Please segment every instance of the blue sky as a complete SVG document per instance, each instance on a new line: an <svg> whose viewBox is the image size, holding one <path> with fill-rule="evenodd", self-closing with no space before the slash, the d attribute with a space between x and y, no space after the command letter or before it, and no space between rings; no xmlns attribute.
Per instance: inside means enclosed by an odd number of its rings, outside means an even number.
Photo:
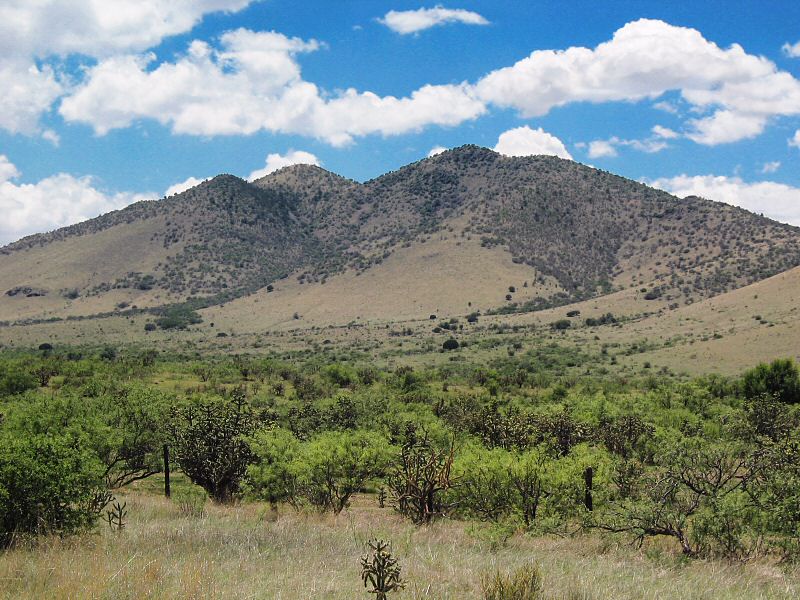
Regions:
<svg viewBox="0 0 800 600"><path fill-rule="evenodd" d="M224 171L249 178L293 162L315 162L344 176L363 181L424 157L434 150L475 142L513 156L550 152L686 195L694 192L800 225L800 3L787 1L613 2L456 1L444 4L397 1L185 0L9 0L0 5L0 207L0 243L88 218L139 199L158 197Z"/></svg>

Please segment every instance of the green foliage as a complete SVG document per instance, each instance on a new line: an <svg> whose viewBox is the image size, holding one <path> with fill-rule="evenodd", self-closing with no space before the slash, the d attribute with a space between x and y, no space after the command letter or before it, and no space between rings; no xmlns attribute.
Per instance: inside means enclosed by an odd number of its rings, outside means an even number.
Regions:
<svg viewBox="0 0 800 600"><path fill-rule="evenodd" d="M24 392L38 387L38 383L36 377L31 373L24 369L21 365L7 364L0 373L0 396L6 396L24 393Z"/></svg>
<svg viewBox="0 0 800 600"><path fill-rule="evenodd" d="M186 405L173 408L171 423L171 437L178 465L191 481L206 490L214 501L223 503L232 501L239 490L242 479L253 457L252 452L245 438L252 435L264 424L247 403L244 393L240 390L235 390L230 399L220 398L204 398Z"/></svg>
<svg viewBox="0 0 800 600"><path fill-rule="evenodd" d="M297 507L300 495L297 466L301 451L301 443L290 431L278 428L259 430L248 442L255 461L247 466L247 475L250 487L255 496L265 500L275 507L280 502L288 502Z"/></svg>
<svg viewBox="0 0 800 600"><path fill-rule="evenodd" d="M297 474L297 482L301 494L312 505L324 510L332 510L336 515L347 507L352 494L361 489L366 482L384 473L392 456L392 452L385 439L372 432L357 431L355 432L326 432L306 443L303 448L293 469Z"/></svg>
<svg viewBox="0 0 800 600"><path fill-rule="evenodd" d="M72 534L93 526L101 511L110 499L103 484L103 467L88 447L65 436L36 435L27 437L16 436L3 432L0 436L0 546L8 546L18 536L42 534Z"/></svg>
<svg viewBox="0 0 800 600"><path fill-rule="evenodd" d="M188 306L184 305L175 305L164 310L163 315L159 317L155 320L155 324L160 328L165 330L174 329L185 329L190 325L201 323L202 319L199 314Z"/></svg>
<svg viewBox="0 0 800 600"><path fill-rule="evenodd" d="M771 364L762 363L744 374L742 381L742 389L746 398L751 399L766 395L772 395L787 404L795 404L800 403L800 371L792 359L776 359Z"/></svg>

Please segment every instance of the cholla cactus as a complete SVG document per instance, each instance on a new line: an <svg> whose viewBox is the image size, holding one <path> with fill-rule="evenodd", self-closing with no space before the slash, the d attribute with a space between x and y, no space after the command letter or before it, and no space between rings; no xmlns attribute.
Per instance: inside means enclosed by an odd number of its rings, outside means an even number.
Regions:
<svg viewBox="0 0 800 600"><path fill-rule="evenodd" d="M119 502L115 502L110 510L106 511L106 519L111 529L120 532L126 527L125 518L127 517L126 502L121 504Z"/></svg>
<svg viewBox="0 0 800 600"><path fill-rule="evenodd" d="M361 557L362 573L362 578L365 588L371 587L368 592L375 595L376 600L386 600L389 593L403 588L405 584L401 576L401 569L396 558L392 556L389 542L383 540L375 539L368 542L369 551Z"/></svg>

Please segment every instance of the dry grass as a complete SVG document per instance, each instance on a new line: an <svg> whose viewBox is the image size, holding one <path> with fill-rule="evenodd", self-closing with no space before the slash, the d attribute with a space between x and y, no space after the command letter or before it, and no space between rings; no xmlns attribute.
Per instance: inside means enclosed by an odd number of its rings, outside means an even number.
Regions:
<svg viewBox="0 0 800 600"><path fill-rule="evenodd" d="M470 535L463 523L449 522L418 529L365 498L358 499L353 510L338 517L284 510L276 521L262 505L248 504L227 508L211 506L204 517L183 517L175 505L155 496L134 492L128 496L130 526L120 535L102 528L99 533L68 540L49 539L35 547L19 548L0 555L0 597L12 599L123 598L267 598L285 600L319 598L342 599L367 598L359 579L359 558L365 541L374 535L391 539L409 585L397 598L428 598L445 599L478 598L481 573L498 568L514 569L531 560L541 567L546 592L550 598L640 599L728 599L796 598L800 593L800 579L795 572L786 573L768 564L737 565L718 562L682 562L670 553L646 555L629 547L606 547L595 536L568 539L535 538L519 534L498 550L480 536Z"/></svg>

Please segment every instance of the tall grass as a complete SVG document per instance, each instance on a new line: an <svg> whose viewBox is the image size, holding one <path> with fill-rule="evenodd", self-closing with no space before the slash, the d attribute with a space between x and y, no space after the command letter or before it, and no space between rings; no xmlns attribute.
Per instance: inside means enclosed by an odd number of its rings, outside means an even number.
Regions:
<svg viewBox="0 0 800 600"><path fill-rule="evenodd" d="M267 506L249 503L227 508L209 504L199 515L186 514L178 504L147 493L133 492L126 497L130 517L127 528L119 534L100 527L96 533L64 540L46 539L0 553L0 598L21 599L95 598L100 599L182 598L306 600L316 598L349 600L368 597L361 584L359 559L366 540L376 537L391 540L409 586L394 597L406 599L447 599L482 598L481 581L489 572L512 572L532 563L539 567L545 598L640 599L759 599L800 597L800 572L784 571L766 562L746 565L717 562L683 562L679 557L653 546L645 554L628 546L612 547L592 536L567 539L530 537L518 533L500 548L468 532L463 523L443 522L419 529L395 516L389 509L378 509L373 498L357 498L351 509L337 517L282 509L277 521Z"/></svg>

